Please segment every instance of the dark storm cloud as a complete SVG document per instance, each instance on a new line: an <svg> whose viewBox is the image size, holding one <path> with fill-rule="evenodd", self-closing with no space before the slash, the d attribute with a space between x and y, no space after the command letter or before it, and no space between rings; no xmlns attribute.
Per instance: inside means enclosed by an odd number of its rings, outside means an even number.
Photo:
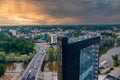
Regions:
<svg viewBox="0 0 120 80"><path fill-rule="evenodd" d="M45 12L55 18L62 19L60 18L68 17L78 20L78 23L80 19L80 22L82 18L83 23L92 23L90 22L95 23L93 22L100 23L111 23L111 22L115 23L120 21L120 0L68 0L70 1L66 0L48 0L44 1L38 0L33 1L39 5L41 5L38 3L42 3L44 7L43 7Z"/></svg>

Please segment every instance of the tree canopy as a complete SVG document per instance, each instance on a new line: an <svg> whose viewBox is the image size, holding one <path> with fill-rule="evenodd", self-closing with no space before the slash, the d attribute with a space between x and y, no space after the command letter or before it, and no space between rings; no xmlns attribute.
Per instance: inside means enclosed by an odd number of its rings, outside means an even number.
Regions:
<svg viewBox="0 0 120 80"><path fill-rule="evenodd" d="M48 57L48 60L51 62L56 61L57 52L56 51L53 46L50 46L47 51L46 53Z"/></svg>
<svg viewBox="0 0 120 80"><path fill-rule="evenodd" d="M11 53L12 52L18 53L17 52L21 54L30 54L28 53L33 52L34 48L34 44L32 40L30 39L26 39L22 37L18 38L13 36L10 36L3 32L0 32L0 51L2 52L3 51L7 54Z"/></svg>

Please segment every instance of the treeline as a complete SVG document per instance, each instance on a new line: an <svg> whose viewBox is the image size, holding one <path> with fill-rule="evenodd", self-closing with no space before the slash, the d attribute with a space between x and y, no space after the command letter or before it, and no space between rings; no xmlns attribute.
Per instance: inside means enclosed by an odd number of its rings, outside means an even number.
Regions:
<svg viewBox="0 0 120 80"><path fill-rule="evenodd" d="M26 39L22 37L21 38L17 38L12 36L10 36L7 34L3 32L0 32L0 52L5 52L7 54L14 52L14 53L27 54L32 53L34 49L34 44L32 40L30 39Z"/></svg>
<svg viewBox="0 0 120 80"><path fill-rule="evenodd" d="M102 32L101 35L103 38L109 37L113 38L117 38L117 35L114 33Z"/></svg>
<svg viewBox="0 0 120 80"><path fill-rule="evenodd" d="M116 40L117 40L117 44L120 43L120 38L103 38L103 39L101 39L101 43L100 43L100 55L101 55L107 52L110 48L114 47L116 45L114 45ZM118 46L118 45L117 46Z"/></svg>
<svg viewBox="0 0 120 80"><path fill-rule="evenodd" d="M90 24L92 25L88 24L89 25L85 24L87 25L83 24L84 25L41 25L31 26L27 26L25 27L25 26L21 28L26 28L29 27L29 29L34 30L35 29L39 30L40 29L45 29L45 31L48 31L52 29L59 30L59 28L62 29L64 30L62 31L67 30L90 30L94 31L99 30L114 30L114 27L119 28L120 28L120 24Z"/></svg>

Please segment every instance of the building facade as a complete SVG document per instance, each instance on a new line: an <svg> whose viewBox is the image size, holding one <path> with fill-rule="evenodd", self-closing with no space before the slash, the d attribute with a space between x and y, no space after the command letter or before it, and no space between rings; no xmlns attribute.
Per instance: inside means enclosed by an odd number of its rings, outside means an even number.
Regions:
<svg viewBox="0 0 120 80"><path fill-rule="evenodd" d="M46 34L44 33L41 34L41 39L44 40L46 39Z"/></svg>
<svg viewBox="0 0 120 80"><path fill-rule="evenodd" d="M94 37L78 41L70 43L67 37L58 37L57 44L58 53L57 57L58 69L58 80L98 80L98 74L99 58L99 50L100 38L101 37L97 36L95 37Z"/></svg>
<svg viewBox="0 0 120 80"><path fill-rule="evenodd" d="M51 39L51 44L56 44L57 42L57 35L56 34L52 34L50 35Z"/></svg>

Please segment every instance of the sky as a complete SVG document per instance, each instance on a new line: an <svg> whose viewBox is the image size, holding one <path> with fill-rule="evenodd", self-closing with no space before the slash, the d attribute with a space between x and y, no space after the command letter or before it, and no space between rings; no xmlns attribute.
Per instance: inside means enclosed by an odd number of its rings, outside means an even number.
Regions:
<svg viewBox="0 0 120 80"><path fill-rule="evenodd" d="M43 24L41 25L46 24L89 24L89 23L91 24L96 23L94 24L105 23L119 23L120 21L120 0L0 0L0 24Z"/></svg>

